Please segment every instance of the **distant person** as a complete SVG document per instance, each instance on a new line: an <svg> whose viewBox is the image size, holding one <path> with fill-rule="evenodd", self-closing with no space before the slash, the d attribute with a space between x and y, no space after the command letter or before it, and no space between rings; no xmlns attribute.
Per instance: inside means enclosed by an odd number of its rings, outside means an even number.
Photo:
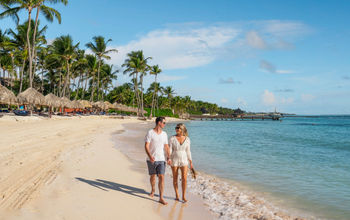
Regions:
<svg viewBox="0 0 350 220"><path fill-rule="evenodd" d="M191 158L190 143L191 145L190 139L188 136L187 127L182 123L180 123L175 126L176 135L172 136L169 141L170 147L170 156L172 163L171 167L173 175L173 184L175 192L176 200L179 201L178 184L178 176L179 170L181 170L182 190L182 198L183 202L187 202L186 196L187 178L188 165L190 165L190 169L193 170L192 157Z"/></svg>
<svg viewBox="0 0 350 220"><path fill-rule="evenodd" d="M164 117L157 117L155 123L156 121L156 126L152 129L148 131L145 137L145 150L148 157L147 160L148 171L150 176L151 190L150 196L153 197L155 192L156 174L158 177L159 199L160 203L165 205L168 203L163 199L164 183L164 177L166 162L167 161L169 165L171 164L169 148L168 143L168 138L166 133L162 130L165 126L166 122ZM164 157L166 152L167 158Z"/></svg>

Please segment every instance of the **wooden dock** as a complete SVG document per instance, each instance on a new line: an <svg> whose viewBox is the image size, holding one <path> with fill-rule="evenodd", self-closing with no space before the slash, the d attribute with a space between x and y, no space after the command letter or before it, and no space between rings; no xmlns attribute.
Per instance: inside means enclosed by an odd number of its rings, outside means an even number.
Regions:
<svg viewBox="0 0 350 220"><path fill-rule="evenodd" d="M283 117L281 115L277 114L273 114L269 115L240 115L236 116L232 115L190 115L190 119L192 120L211 121L231 121L256 120L279 120Z"/></svg>

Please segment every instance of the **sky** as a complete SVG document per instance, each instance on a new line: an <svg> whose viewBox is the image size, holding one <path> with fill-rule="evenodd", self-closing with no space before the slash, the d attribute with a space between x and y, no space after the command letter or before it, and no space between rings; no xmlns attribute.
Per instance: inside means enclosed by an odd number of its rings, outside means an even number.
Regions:
<svg viewBox="0 0 350 220"><path fill-rule="evenodd" d="M62 35L72 35L74 42L80 42L80 48L85 49L85 44L91 41L94 36L100 35L112 40L108 47L117 49L118 53L111 54L111 58L108 62L121 70L114 85L120 85L131 80L128 76L123 75L121 65L124 61L127 53L133 50L143 50L145 55L152 58L150 65L158 64L162 70L159 79L162 86L172 86L177 95L184 96L189 95L194 100L208 101L229 108L239 108L252 112L273 111L301 114L350 114L350 12L350 1L332 0L295 0L291 1L269 0L219 0L215 1L203 0L187 0L167 1L155 0L143 1L139 0L129 1L103 0L69 0L68 5L53 5L62 14L62 23L48 23L41 16L42 24L48 24L46 35L49 42ZM14 22L9 18L0 20L0 29L14 28ZM146 76L146 87L154 80L153 76ZM20 22L24 22L26 14L20 13Z"/></svg>

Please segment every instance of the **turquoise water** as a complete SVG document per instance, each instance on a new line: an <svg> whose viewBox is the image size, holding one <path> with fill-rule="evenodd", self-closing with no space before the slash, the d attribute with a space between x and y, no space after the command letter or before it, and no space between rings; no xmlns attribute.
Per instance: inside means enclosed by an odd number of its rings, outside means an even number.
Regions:
<svg viewBox="0 0 350 220"><path fill-rule="evenodd" d="M267 192L282 203L298 210L310 213L317 218L336 219L350 219L350 116L323 116L316 118L284 118L282 122L276 121L193 121L186 123L188 128L192 144L192 153L197 169L216 176L237 181L262 192ZM166 130L169 135L174 133L174 125L168 124Z"/></svg>

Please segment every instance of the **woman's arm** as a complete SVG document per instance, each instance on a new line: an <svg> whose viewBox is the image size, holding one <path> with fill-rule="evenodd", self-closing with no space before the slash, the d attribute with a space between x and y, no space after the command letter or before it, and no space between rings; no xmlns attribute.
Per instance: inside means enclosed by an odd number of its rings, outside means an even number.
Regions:
<svg viewBox="0 0 350 220"><path fill-rule="evenodd" d="M192 159L190 148L191 142L190 144L190 139L187 140L186 149L187 158L189 161L191 170L193 168Z"/></svg>

